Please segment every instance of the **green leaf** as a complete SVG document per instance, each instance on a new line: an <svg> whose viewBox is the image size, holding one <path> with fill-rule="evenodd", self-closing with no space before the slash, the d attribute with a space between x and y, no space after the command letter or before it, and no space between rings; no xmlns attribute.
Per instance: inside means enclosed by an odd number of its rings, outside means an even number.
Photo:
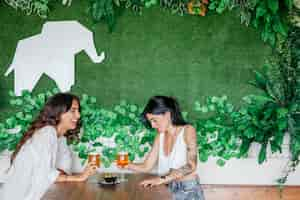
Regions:
<svg viewBox="0 0 300 200"><path fill-rule="evenodd" d="M103 146L100 142L95 142L93 145L94 147Z"/></svg>
<svg viewBox="0 0 300 200"><path fill-rule="evenodd" d="M271 10L273 14L276 14L279 8L279 0L267 0L268 6L270 10Z"/></svg>
<svg viewBox="0 0 300 200"><path fill-rule="evenodd" d="M279 17L277 19L276 17L276 21L275 19L272 25L272 27L275 32L280 34L284 36L287 36L287 31L286 29L282 23Z"/></svg>
<svg viewBox="0 0 300 200"><path fill-rule="evenodd" d="M288 125L288 123L287 119L280 119L282 120L277 120L277 124L279 131L283 131L283 132L287 129Z"/></svg>
<svg viewBox="0 0 300 200"><path fill-rule="evenodd" d="M194 103L194 107L195 111L201 111L201 105L199 101L197 101Z"/></svg>
<svg viewBox="0 0 300 200"><path fill-rule="evenodd" d="M244 131L244 135L248 138L250 139L254 137L255 137L255 133L256 133L254 129L250 127L248 128Z"/></svg>
<svg viewBox="0 0 300 200"><path fill-rule="evenodd" d="M260 106L265 104L269 102L273 102L275 101L271 98L267 96L261 95L249 95L255 102L256 103Z"/></svg>
<svg viewBox="0 0 300 200"><path fill-rule="evenodd" d="M199 154L199 160L203 162L206 162L208 160L208 156L209 156L207 152L203 151L202 150Z"/></svg>
<svg viewBox="0 0 300 200"><path fill-rule="evenodd" d="M220 159L217 160L217 165L222 167L223 166L224 166L226 162L224 160Z"/></svg>
<svg viewBox="0 0 300 200"><path fill-rule="evenodd" d="M259 154L258 161L259 164L262 164L266 159L266 155L267 145L266 144L262 144Z"/></svg>
<svg viewBox="0 0 300 200"><path fill-rule="evenodd" d="M11 90L9 90L9 93L8 93L10 97L15 97L15 93Z"/></svg>
<svg viewBox="0 0 300 200"><path fill-rule="evenodd" d="M260 17L265 15L267 13L267 9L266 11L265 7L261 6L257 8L256 11L256 18L260 18Z"/></svg>
<svg viewBox="0 0 300 200"><path fill-rule="evenodd" d="M132 112L136 112L138 108L137 107L136 105L131 105L130 108L131 113Z"/></svg>
<svg viewBox="0 0 300 200"><path fill-rule="evenodd" d="M246 139L243 138L242 143L240 149L239 155L242 156L246 155L248 153L251 143L252 140Z"/></svg>
<svg viewBox="0 0 300 200"><path fill-rule="evenodd" d="M17 118L19 119L23 119L25 117L23 113L22 112L18 112L16 115Z"/></svg>
<svg viewBox="0 0 300 200"><path fill-rule="evenodd" d="M96 98L95 97L91 97L90 100L90 101L92 104L96 103Z"/></svg>
<svg viewBox="0 0 300 200"><path fill-rule="evenodd" d="M284 2L288 9L291 10L293 6L293 0L284 0Z"/></svg>
<svg viewBox="0 0 300 200"><path fill-rule="evenodd" d="M203 106L202 105L201 110L203 113L207 113L208 111L208 107L207 106Z"/></svg>
<svg viewBox="0 0 300 200"><path fill-rule="evenodd" d="M23 100L21 99L16 99L15 101L15 105L20 106L23 104Z"/></svg>
<svg viewBox="0 0 300 200"><path fill-rule="evenodd" d="M279 146L277 142L279 142L275 140L271 140L270 143L272 153L274 153L278 151L281 152L281 146Z"/></svg>

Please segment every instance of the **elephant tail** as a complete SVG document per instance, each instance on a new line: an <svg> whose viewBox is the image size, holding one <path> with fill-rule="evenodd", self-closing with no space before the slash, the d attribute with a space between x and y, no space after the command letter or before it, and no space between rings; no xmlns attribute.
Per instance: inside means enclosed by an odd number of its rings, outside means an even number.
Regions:
<svg viewBox="0 0 300 200"><path fill-rule="evenodd" d="M7 75L9 74L13 71L14 67L15 66L11 65L10 66L5 73L5 76L9 76Z"/></svg>

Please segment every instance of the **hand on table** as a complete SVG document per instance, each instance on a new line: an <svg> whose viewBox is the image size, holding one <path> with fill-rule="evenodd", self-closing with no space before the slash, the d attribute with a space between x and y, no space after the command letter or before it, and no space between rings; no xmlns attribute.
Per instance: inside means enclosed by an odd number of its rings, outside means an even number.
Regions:
<svg viewBox="0 0 300 200"><path fill-rule="evenodd" d="M90 176L95 174L97 170L98 167L97 166L95 163L88 163L83 172L82 173L83 182L84 181Z"/></svg>
<svg viewBox="0 0 300 200"><path fill-rule="evenodd" d="M164 180L159 177L154 177L156 178L147 179L143 181L138 185L140 185L144 187L151 187L160 185L164 184Z"/></svg>

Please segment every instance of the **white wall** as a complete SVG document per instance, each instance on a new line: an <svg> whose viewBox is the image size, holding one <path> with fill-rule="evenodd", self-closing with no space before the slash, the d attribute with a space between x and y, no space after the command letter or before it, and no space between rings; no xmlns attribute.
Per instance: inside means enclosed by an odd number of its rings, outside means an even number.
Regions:
<svg viewBox="0 0 300 200"><path fill-rule="evenodd" d="M5 177L4 176L5 173L8 168L9 168L10 164L10 153L8 151L4 151L4 152L0 154L0 183L4 182Z"/></svg>

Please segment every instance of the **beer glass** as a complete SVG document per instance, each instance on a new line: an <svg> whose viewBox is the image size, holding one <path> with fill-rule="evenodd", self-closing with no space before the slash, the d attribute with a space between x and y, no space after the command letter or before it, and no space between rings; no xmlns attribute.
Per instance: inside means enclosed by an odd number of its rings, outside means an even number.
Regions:
<svg viewBox="0 0 300 200"><path fill-rule="evenodd" d="M88 163L93 163L99 168L101 163L100 162L100 154L98 153L89 153L88 158Z"/></svg>
<svg viewBox="0 0 300 200"><path fill-rule="evenodd" d="M121 168L123 168L128 165L129 161L129 157L128 152L122 151L118 153L117 156L117 165ZM120 182L124 182L128 180L125 179L125 174L121 172Z"/></svg>

